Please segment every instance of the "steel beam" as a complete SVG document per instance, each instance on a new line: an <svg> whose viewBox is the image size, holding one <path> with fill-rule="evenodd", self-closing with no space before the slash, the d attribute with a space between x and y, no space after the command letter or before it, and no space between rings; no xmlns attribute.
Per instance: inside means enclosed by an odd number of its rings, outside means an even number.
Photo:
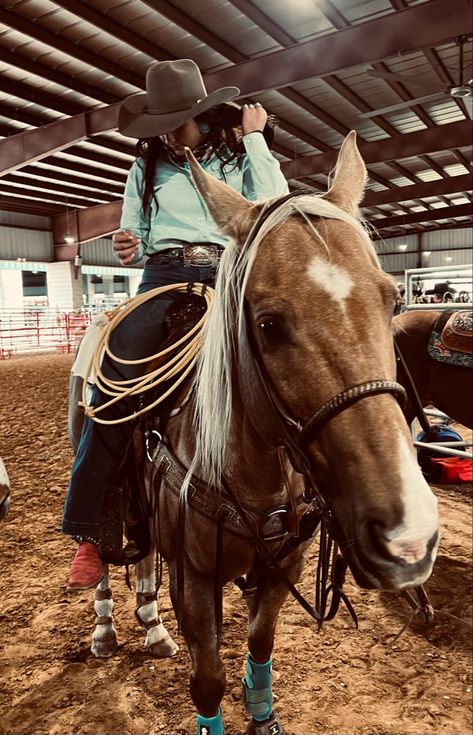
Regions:
<svg viewBox="0 0 473 735"><path fill-rule="evenodd" d="M336 73L349 67L364 64L370 64L417 50L437 46L465 32L471 26L472 0L456 0L453 11L451 0L431 0L431 2L421 4L302 43L206 75L206 85L210 92L222 86L235 85L239 87L243 96L251 96L264 91L278 89L309 79Z"/></svg>
<svg viewBox="0 0 473 735"><path fill-rule="evenodd" d="M118 229L121 215L122 201L117 201L111 203L95 206L80 210L74 210L74 228L71 222L71 214L62 213L53 218L53 236L57 259L70 259L70 247L65 249L64 242L65 234L72 234L78 242L86 242L111 233ZM471 215L471 205L458 205L449 207L422 212L370 220L378 232L386 228L400 227L411 224ZM447 186L448 182L456 180L453 178L447 181L433 182L424 186L428 187L434 184ZM467 184L468 176L455 177L462 180L462 184ZM415 187L403 187L399 191L417 188L422 185L415 185ZM375 206L370 200L369 204L365 202L363 206ZM430 188L425 195L434 195L438 192L430 193ZM392 191L379 193L380 194L392 194ZM373 200L378 193L372 194Z"/></svg>
<svg viewBox="0 0 473 735"><path fill-rule="evenodd" d="M116 128L118 116L118 104L87 112L65 119L46 124L34 130L29 130L11 136L0 141L0 175L14 171L27 163L31 163L89 137Z"/></svg>
<svg viewBox="0 0 473 735"><path fill-rule="evenodd" d="M369 222L376 230L381 231L387 228L398 227L402 228L403 226L413 224L460 217L472 217L472 211L471 206L469 205L458 205L404 215L391 217L387 217L383 219L373 219Z"/></svg>
<svg viewBox="0 0 473 735"><path fill-rule="evenodd" d="M466 147L471 145L471 120L466 120L393 137L370 143L359 142L358 147L366 164L402 160L402 159L454 148ZM319 173L327 173L332 169L336 162L338 151L329 151L322 154L300 158L282 164L281 169L288 180Z"/></svg>
<svg viewBox="0 0 473 735"><path fill-rule="evenodd" d="M410 201L418 198L422 198L441 196L447 194L461 193L467 191L471 191L473 186L472 180L470 174L466 174L461 176L456 176L430 182L420 183L410 186L399 187L383 191L372 192L368 191L365 196L362 202L362 207L370 207L386 204Z"/></svg>
<svg viewBox="0 0 473 735"><path fill-rule="evenodd" d="M80 210L74 210L68 213L61 213L53 218L54 260L69 260L71 256L71 246L65 245L64 240L66 235L74 237L76 250L72 255L77 253L77 245L110 234L119 228L122 206L122 200L95 206Z"/></svg>

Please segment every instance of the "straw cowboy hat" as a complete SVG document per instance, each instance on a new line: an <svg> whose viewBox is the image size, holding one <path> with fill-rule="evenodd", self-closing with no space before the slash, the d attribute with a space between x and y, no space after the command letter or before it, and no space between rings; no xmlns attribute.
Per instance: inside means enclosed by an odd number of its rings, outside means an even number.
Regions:
<svg viewBox="0 0 473 735"><path fill-rule="evenodd" d="M201 73L195 62L189 59L157 62L148 69L146 76L146 93L139 93L125 99L120 106L118 126L121 133L130 137L143 138L161 135L171 131L214 106L229 102L240 94L238 87L224 87L207 94Z"/></svg>

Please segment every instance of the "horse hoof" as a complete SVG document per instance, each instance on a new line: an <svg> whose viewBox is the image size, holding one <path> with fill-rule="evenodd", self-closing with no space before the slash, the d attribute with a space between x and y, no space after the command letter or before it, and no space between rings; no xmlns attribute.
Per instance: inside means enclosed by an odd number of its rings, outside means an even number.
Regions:
<svg viewBox="0 0 473 735"><path fill-rule="evenodd" d="M258 721L252 718L248 724L246 730L246 735L284 735L284 729L277 716L273 713L269 719L265 721Z"/></svg>
<svg viewBox="0 0 473 735"><path fill-rule="evenodd" d="M93 640L91 646L91 651L93 655L97 658L107 658L111 657L115 654L118 649L118 643L116 638L109 638L111 639L99 640Z"/></svg>
<svg viewBox="0 0 473 735"><path fill-rule="evenodd" d="M148 633L148 638L146 642L146 648L152 657L161 658L174 657L179 650L179 647L172 638L162 623L161 623L156 626L153 626ZM158 640L151 640L156 637Z"/></svg>

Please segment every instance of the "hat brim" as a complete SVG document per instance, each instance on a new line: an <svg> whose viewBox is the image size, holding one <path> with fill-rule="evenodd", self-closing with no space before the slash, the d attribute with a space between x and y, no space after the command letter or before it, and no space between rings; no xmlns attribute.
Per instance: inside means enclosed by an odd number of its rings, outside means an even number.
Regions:
<svg viewBox="0 0 473 735"><path fill-rule="evenodd" d="M120 106L118 120L118 129L125 136L136 138L148 138L165 134L171 131L209 109L223 103L229 102L239 96L240 90L235 87L224 87L213 92L188 109L172 113L158 114L150 114L147 110L147 93L139 93L124 100Z"/></svg>

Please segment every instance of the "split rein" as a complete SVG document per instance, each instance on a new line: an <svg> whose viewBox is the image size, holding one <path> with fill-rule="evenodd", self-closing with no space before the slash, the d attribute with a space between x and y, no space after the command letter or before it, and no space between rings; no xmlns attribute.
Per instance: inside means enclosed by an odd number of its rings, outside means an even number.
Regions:
<svg viewBox="0 0 473 735"><path fill-rule="evenodd" d="M245 320L239 347L239 380L242 392L248 394L250 405L259 409L253 423L255 430L269 445L277 449L284 448L294 470L302 475L305 487L304 498L309 508L300 520L299 532L286 541L277 554L273 554L254 529L229 485L224 481L223 486L253 537L257 553L265 565L281 570L286 585L292 594L310 615L317 620L320 628L324 620L333 619L342 600L357 626L356 613L342 589L348 564L339 552L339 539L343 539L343 533L327 501L318 488L312 470L312 464L306 450L327 422L363 398L384 393L392 394L401 405L405 405L407 398L405 389L398 382L379 379L368 381L352 386L337 394L323 404L304 425L287 414L260 357L254 337ZM279 562L302 543L314 535L320 524L320 550L317 569L315 609L305 600L281 569ZM300 195L297 191L274 202L265 209L255 224L246 245L255 238L263 223L275 210L289 199ZM325 614L330 592L332 600L329 612ZM246 372L240 368L245 363Z"/></svg>
<svg viewBox="0 0 473 735"><path fill-rule="evenodd" d="M190 284L182 283L155 288L126 301L109 314L109 322L105 328L89 365L82 389L82 401L78 404L83 407L86 415L96 422L109 425L128 422L153 409L171 395L193 370L202 340L202 330L208 310L214 297L214 291L211 287L200 284ZM138 359L124 359L112 353L110 346L110 338L114 330L130 313L150 300L169 291L198 295L206 300L207 308L200 320L181 338L169 346L155 354ZM96 415L121 400L130 397L137 397L164 384L173 379L172 384L159 395L157 399L128 415L115 419L105 419ZM101 368L101 363L105 353L114 363L126 365L146 365L158 361L158 366L145 374L128 380L112 380L106 377ZM102 393L111 398L97 407L90 405L87 399L87 391L89 378Z"/></svg>

